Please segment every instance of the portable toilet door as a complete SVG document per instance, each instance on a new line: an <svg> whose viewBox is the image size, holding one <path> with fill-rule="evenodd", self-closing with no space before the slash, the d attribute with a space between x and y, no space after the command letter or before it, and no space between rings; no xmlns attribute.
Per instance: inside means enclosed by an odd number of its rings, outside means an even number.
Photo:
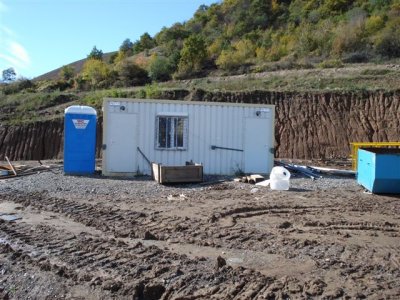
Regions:
<svg viewBox="0 0 400 300"><path fill-rule="evenodd" d="M97 114L94 108L87 106L74 105L65 109L64 128L64 173L69 174L93 174L95 170L96 136L96 124Z"/></svg>

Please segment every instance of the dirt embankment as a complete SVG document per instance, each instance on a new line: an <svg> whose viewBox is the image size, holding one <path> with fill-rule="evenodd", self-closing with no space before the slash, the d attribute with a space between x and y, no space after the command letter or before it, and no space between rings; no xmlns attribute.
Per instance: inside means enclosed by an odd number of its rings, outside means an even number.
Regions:
<svg viewBox="0 0 400 300"><path fill-rule="evenodd" d="M6 155L12 160L35 160L51 158L61 158L63 154L63 136L64 126L63 119L55 119L55 120L33 123L17 126L0 126L0 160L4 160ZM100 118L97 125L97 156L100 156L101 144L101 133L102 119Z"/></svg>
<svg viewBox="0 0 400 300"><path fill-rule="evenodd" d="M329 93L299 93L258 91L240 92L209 92L201 90L196 90L190 93L177 93L165 92L161 98L168 98L185 99L191 101L208 101L219 102L276 104L275 138L276 142L276 156L305 159L334 158L341 158L348 157L350 149L349 143L353 141L398 141L400 136L400 92L363 92L351 93L347 92ZM55 120L26 125L16 126L0 126L0 159L4 159L4 154L15 160L46 159L58 158L62 157L63 143L63 120ZM97 143L97 154L100 155L101 139L101 120L100 118Z"/></svg>

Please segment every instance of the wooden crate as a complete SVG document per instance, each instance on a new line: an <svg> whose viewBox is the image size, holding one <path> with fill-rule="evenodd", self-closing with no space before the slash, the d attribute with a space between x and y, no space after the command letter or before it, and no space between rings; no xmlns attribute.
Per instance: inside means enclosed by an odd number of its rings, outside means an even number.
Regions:
<svg viewBox="0 0 400 300"><path fill-rule="evenodd" d="M154 180L162 184L171 183L194 183L203 181L203 166L195 164L196 165L176 166L166 166L156 163L152 163L152 171Z"/></svg>

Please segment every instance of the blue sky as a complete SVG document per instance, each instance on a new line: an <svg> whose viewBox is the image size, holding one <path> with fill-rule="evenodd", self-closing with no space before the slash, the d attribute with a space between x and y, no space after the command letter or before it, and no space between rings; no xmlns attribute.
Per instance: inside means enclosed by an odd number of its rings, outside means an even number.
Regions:
<svg viewBox="0 0 400 300"><path fill-rule="evenodd" d="M67 64L86 57L94 45L105 53L117 50L124 40L128 38L133 42L146 32L153 36L164 26L168 27L177 22L183 22L191 18L199 6L203 4L209 5L220 1L213 0L94 0L0 0L0 72L12 66L19 76L33 78Z"/></svg>

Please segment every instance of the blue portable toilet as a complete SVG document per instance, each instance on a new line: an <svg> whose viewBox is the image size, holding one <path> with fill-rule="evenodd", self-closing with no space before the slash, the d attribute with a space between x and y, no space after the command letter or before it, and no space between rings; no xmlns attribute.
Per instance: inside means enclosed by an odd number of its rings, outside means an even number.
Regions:
<svg viewBox="0 0 400 300"><path fill-rule="evenodd" d="M368 190L373 193L383 193L400 194L400 149L388 148L368 148L364 149L358 149L357 172L357 182Z"/></svg>
<svg viewBox="0 0 400 300"><path fill-rule="evenodd" d="M94 108L87 106L74 105L65 109L64 128L64 173L69 174L93 174L95 170L96 133L96 124L97 114Z"/></svg>

